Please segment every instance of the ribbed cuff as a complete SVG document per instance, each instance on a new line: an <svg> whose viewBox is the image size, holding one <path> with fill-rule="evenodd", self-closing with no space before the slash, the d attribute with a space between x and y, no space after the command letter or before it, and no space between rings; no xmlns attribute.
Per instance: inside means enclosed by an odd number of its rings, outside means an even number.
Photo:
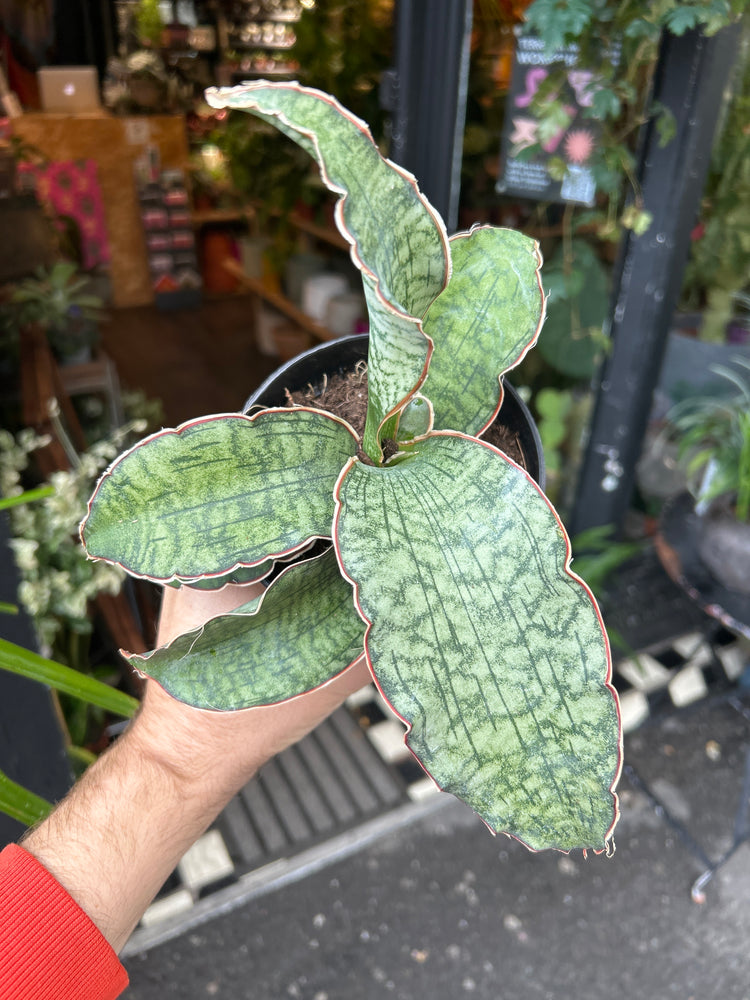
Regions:
<svg viewBox="0 0 750 1000"><path fill-rule="evenodd" d="M0 852L0 997L4 1000L113 1000L128 986L128 978L114 951L96 926L56 880L32 855L17 845L11 845Z"/></svg>

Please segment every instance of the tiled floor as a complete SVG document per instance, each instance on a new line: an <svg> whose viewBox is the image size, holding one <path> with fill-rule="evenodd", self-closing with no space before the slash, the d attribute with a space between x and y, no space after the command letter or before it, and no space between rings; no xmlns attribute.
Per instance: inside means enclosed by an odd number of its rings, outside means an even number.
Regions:
<svg viewBox="0 0 750 1000"><path fill-rule="evenodd" d="M231 805L215 826L185 856L167 891L144 916L145 938L163 922L177 919L189 913L197 901L242 878L256 866L271 866L275 860L289 857L346 829L355 829L377 815L395 814L408 802L421 802L441 794L430 777L426 776L404 744L404 727L392 714L373 684L349 699L334 728L354 734L366 739L367 746L359 749L359 768L367 768L367 777L359 776L369 800L351 807L345 819L334 817L327 830L313 830L308 820L304 828L289 832L290 803L284 804L282 795L289 794L288 776L289 762L272 763ZM695 630L666 641L661 646L617 661L614 680L620 694L624 734L629 736L653 714L685 708L707 697L750 685L750 651L747 644L722 631L708 637ZM341 744L328 750L327 761L341 760ZM373 775L379 778L380 792L372 792ZM331 786L324 777L322 795L330 794ZM344 802L351 800L351 787L343 792Z"/></svg>

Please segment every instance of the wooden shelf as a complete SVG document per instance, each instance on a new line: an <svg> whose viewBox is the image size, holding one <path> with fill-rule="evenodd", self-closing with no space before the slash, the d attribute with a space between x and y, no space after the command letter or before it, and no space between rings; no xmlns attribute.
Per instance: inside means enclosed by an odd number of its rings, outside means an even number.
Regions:
<svg viewBox="0 0 750 1000"><path fill-rule="evenodd" d="M289 220L293 226L309 235L338 249L348 251L351 245L339 232L338 230L327 226L322 226L304 218L296 213L292 212L289 216Z"/></svg>
<svg viewBox="0 0 750 1000"><path fill-rule="evenodd" d="M251 209L201 209L191 211L191 219L194 227L198 228L204 225L239 222L251 220L255 217L255 212Z"/></svg>
<svg viewBox="0 0 750 1000"><path fill-rule="evenodd" d="M191 214L193 226L198 228L204 225L217 224L227 224L235 222L252 222L257 216L257 209L249 205L247 208L194 210ZM289 222L300 231L339 250L349 250L350 244L336 229L315 223L292 211L288 216ZM280 211L272 211L270 214L277 218L281 216Z"/></svg>
<svg viewBox="0 0 750 1000"><path fill-rule="evenodd" d="M245 274L239 262L232 258L227 258L223 264L224 268L239 281L241 290L251 292L261 298L301 328L319 340L326 341L337 339L335 334L315 321L282 294L268 289L260 279Z"/></svg>

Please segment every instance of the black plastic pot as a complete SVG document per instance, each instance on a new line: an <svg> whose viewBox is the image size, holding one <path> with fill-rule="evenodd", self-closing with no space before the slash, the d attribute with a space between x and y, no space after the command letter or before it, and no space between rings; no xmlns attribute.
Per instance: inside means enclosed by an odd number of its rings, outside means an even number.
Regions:
<svg viewBox="0 0 750 1000"><path fill-rule="evenodd" d="M287 406L285 390L293 392L321 383L325 374L343 374L353 369L358 362L367 359L369 336L365 334L356 334L320 344L294 358L280 367L254 391L245 404L245 413L253 406ZM533 418L519 395L506 379L504 383L505 392L502 406L495 421L516 433L523 453L527 470L542 489L545 483L545 470L542 443Z"/></svg>

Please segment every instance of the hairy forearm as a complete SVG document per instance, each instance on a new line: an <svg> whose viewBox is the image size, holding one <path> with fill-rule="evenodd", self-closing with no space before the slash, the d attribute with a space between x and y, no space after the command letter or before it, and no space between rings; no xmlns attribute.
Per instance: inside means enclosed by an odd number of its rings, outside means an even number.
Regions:
<svg viewBox="0 0 750 1000"><path fill-rule="evenodd" d="M191 780L187 767L180 773L168 760L158 758L147 738L147 726L136 720L126 734L92 767L50 818L27 837L22 846L34 854L68 891L99 927L116 951L122 947L144 911L185 851L213 820L234 791L232 783Z"/></svg>
<svg viewBox="0 0 750 1000"><path fill-rule="evenodd" d="M123 735L89 770L48 819L28 835L22 845L42 863L95 922L116 951L122 947L151 900L186 851L232 797L266 760L303 736L354 691L370 680L363 657L357 663L327 685L284 703L228 713L199 711L179 703L150 680L140 711ZM250 598L248 588L237 587L206 595L195 592L166 592L158 641L165 643L175 635Z"/></svg>

